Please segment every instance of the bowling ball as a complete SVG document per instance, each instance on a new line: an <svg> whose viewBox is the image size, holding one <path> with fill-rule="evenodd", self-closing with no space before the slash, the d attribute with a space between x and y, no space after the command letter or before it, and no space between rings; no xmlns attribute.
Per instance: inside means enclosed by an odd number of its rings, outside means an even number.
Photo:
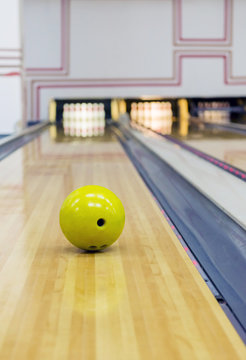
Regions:
<svg viewBox="0 0 246 360"><path fill-rule="evenodd" d="M113 192L106 188L94 185L89 185L77 189L70 193L64 201L60 210L60 225L63 233L70 242L77 247L85 250L96 251L104 249L114 243L120 235L123 229L125 221L125 215L124 208L120 200Z"/></svg>

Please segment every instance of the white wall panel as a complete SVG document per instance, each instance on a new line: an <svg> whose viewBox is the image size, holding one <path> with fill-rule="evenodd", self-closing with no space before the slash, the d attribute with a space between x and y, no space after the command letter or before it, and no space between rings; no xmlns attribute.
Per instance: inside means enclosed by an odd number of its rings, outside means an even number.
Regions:
<svg viewBox="0 0 246 360"><path fill-rule="evenodd" d="M25 0L23 29L24 31L25 45L24 43L25 67L28 68L47 68L60 67L61 49L61 0Z"/></svg>
<svg viewBox="0 0 246 360"><path fill-rule="evenodd" d="M183 37L186 38L204 39L208 38L213 39L219 38L223 38L224 34L224 16L225 8L224 10L225 0L208 0L204 1L194 0L184 0L180 2L182 7L181 20L182 24L181 28Z"/></svg>
<svg viewBox="0 0 246 360"><path fill-rule="evenodd" d="M201 90L204 96L215 96L218 94L223 94L224 82L223 59L211 58L192 58L190 59L183 59L183 79L181 88L184 94L187 93L191 96L197 97ZM213 89L211 89L211 81L213 84Z"/></svg>
<svg viewBox="0 0 246 360"><path fill-rule="evenodd" d="M72 1L71 16L71 57L70 64L72 77L93 78L138 78L171 76L172 72L172 38L171 34L172 24L172 0L161 1L157 0L147 1L131 0L133 1L91 0L82 1Z"/></svg>
<svg viewBox="0 0 246 360"><path fill-rule="evenodd" d="M0 48L15 49L20 48L20 30L19 32L20 26L20 0L6 0L8 1L1 0L0 3Z"/></svg>
<svg viewBox="0 0 246 360"><path fill-rule="evenodd" d="M246 80L246 0L234 0L233 17L233 46L232 50L233 52L232 71L235 76L244 76Z"/></svg>
<svg viewBox="0 0 246 360"><path fill-rule="evenodd" d="M3 1L0 1L0 134L8 134L13 132L17 122L22 119L22 80L21 76L22 68L22 50L21 31L20 0L13 0Z"/></svg>
<svg viewBox="0 0 246 360"><path fill-rule="evenodd" d="M9 134L13 132L16 126L17 122L22 121L22 99L21 94L22 90L20 78L17 76L13 76L9 77L1 77L0 80L0 134Z"/></svg>
<svg viewBox="0 0 246 360"><path fill-rule="evenodd" d="M26 68L44 67L40 70L26 71L26 78L28 97L28 110L29 118L47 117L47 106L49 97L65 98L74 97L131 97L145 95L182 96L246 96L246 49L245 45L246 31L245 19L246 5L245 0L36 0L24 0L25 29L25 42ZM64 62L61 55L66 53L67 61L63 70L57 67ZM49 67L55 67L53 72Z"/></svg>

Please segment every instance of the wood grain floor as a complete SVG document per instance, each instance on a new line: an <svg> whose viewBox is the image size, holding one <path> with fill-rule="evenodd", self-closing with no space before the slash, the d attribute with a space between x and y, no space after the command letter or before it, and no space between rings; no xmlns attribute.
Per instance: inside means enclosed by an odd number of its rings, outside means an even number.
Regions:
<svg viewBox="0 0 246 360"><path fill-rule="evenodd" d="M206 153L230 164L231 165L236 167L246 172L246 139L241 138L237 139L212 139L214 138L209 139L193 140L186 141L187 144L192 146Z"/></svg>
<svg viewBox="0 0 246 360"><path fill-rule="evenodd" d="M221 359L246 359L245 347L171 230L152 197L119 144L109 138L95 141L58 142L52 141L47 130L42 136L11 155L0 163L0 227L1 231L0 270L0 359L31 360L69 359L98 360ZM107 187L116 193L123 202L126 213L126 226L120 238L111 248L100 253L85 253L76 249L66 241L60 230L58 220L59 209L66 195L74 189L87 184L97 184Z"/></svg>

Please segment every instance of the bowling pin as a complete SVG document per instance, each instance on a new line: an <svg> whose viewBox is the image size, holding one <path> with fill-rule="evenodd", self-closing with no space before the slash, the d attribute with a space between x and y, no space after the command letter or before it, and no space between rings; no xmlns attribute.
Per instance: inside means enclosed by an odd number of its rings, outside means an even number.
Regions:
<svg viewBox="0 0 246 360"><path fill-rule="evenodd" d="M106 123L105 116L104 104L102 103L100 103L99 106L99 134L102 135L103 135L105 131L105 127Z"/></svg>
<svg viewBox="0 0 246 360"><path fill-rule="evenodd" d="M80 103L76 103L75 106L75 117L74 115L75 123L75 133L76 137L79 137L80 135Z"/></svg>
<svg viewBox="0 0 246 360"><path fill-rule="evenodd" d="M132 122L137 122L137 104L138 103L135 102L131 103L131 107L130 116Z"/></svg>
<svg viewBox="0 0 246 360"><path fill-rule="evenodd" d="M68 135L68 117L69 119L68 114L68 104L66 104L68 103L64 104L63 109L63 122L64 134L67 135Z"/></svg>
<svg viewBox="0 0 246 360"><path fill-rule="evenodd" d="M74 104L72 103L70 103L69 107L70 121L69 132L70 136L74 136L75 132L75 128L74 113Z"/></svg>
<svg viewBox="0 0 246 360"><path fill-rule="evenodd" d="M93 116L92 111L92 105L90 102L88 105L87 111L88 109L88 124L87 133L90 138L92 135L92 125L93 125L92 123L93 119L92 121Z"/></svg>

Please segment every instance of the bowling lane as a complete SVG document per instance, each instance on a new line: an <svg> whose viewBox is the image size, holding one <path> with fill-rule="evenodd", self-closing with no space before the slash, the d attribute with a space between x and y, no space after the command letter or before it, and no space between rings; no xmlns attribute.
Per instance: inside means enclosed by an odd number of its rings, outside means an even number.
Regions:
<svg viewBox="0 0 246 360"><path fill-rule="evenodd" d="M194 131L194 130L189 133L187 139L185 139L185 143L197 149L217 158L230 164L246 172L246 136L214 129L215 130Z"/></svg>
<svg viewBox="0 0 246 360"><path fill-rule="evenodd" d="M237 222L243 227L246 228L246 223L245 204L246 200L245 183L236 177L216 166L204 160L190 152L185 150L180 146L167 139L148 130L141 128L131 128L130 131L136 138L146 145L186 179L196 188Z"/></svg>
<svg viewBox="0 0 246 360"><path fill-rule="evenodd" d="M40 136L0 162L0 207L1 217L0 296L1 302L0 351L2 359L149 359L244 359L246 355L245 347L213 296L210 292L161 213L153 198L120 145L110 133L101 138L71 140L61 137L53 141L48 130ZM76 188L87 184L98 184L109 188L117 194L124 204L126 213L126 225L120 239L110 248L100 253L84 253L71 246L64 238L59 227L58 216L60 207L67 194ZM51 127L51 136L55 133Z"/></svg>

